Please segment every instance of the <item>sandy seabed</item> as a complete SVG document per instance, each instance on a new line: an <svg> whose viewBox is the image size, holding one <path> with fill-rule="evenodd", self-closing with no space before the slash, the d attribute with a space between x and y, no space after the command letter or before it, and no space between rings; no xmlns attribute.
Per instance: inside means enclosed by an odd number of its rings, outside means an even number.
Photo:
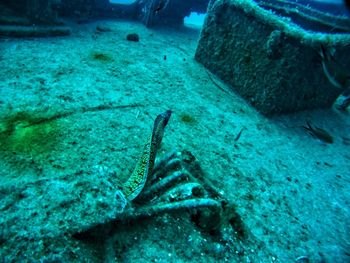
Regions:
<svg viewBox="0 0 350 263"><path fill-rule="evenodd" d="M142 144L150 132L154 118L163 111L171 109L173 114L165 132L161 153L176 149L190 151L199 161L207 176L226 198L235 204L249 237L249 242L242 241L241 250L236 249L235 244L226 244L199 229L191 222L188 214L167 215L144 221L141 225L124 227L109 246L109 250L99 250L90 240L74 250L89 251L81 261L134 262L292 262L350 262L350 122L349 113L340 113L333 110L318 110L268 118L263 116L217 79L216 80L226 92L218 88L209 77L206 69L193 59L200 31L192 29L147 29L141 24L123 21L100 21L89 24L73 26L72 35L68 37L28 39L0 39L0 105L2 122L0 128L3 133L7 128L3 120L20 116L31 119L42 116L55 123L27 145L15 145L1 140L0 182L2 199L7 195L5 190L44 180L56 179L67 174L77 174L81 171L92 171L97 165L113 169L122 181L131 173L142 148ZM0 208L8 217L1 220L2 230L0 238L2 259L22 258L21 252L9 256L10 247L33 242L24 236L11 239L6 233L11 227L11 220L16 220L24 212L19 205L9 211L10 204L2 202ZM334 144L325 144L311 137L302 127L308 119L334 136ZM126 41L128 33L139 33L140 42ZM111 32L96 32L96 25L102 25L111 29ZM234 141L243 127L245 127L239 139Z"/></svg>

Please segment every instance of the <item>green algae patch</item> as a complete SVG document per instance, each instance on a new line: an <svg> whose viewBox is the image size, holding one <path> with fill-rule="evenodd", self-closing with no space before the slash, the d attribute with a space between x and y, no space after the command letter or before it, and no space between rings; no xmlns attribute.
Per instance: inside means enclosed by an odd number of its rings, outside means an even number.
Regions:
<svg viewBox="0 0 350 263"><path fill-rule="evenodd" d="M180 116L180 120L184 123L188 125L196 125L197 123L197 121L195 117L187 113L180 113L179 118Z"/></svg>
<svg viewBox="0 0 350 263"><path fill-rule="evenodd" d="M18 112L4 117L0 121L0 151L3 153L9 153L35 159L44 158L59 146L59 141L60 127L58 124L56 119L52 117L46 117L38 113Z"/></svg>
<svg viewBox="0 0 350 263"><path fill-rule="evenodd" d="M113 61L113 57L109 54L101 52L100 52L95 51L91 52L91 58L96 61L104 62L104 63L108 62L112 62Z"/></svg>

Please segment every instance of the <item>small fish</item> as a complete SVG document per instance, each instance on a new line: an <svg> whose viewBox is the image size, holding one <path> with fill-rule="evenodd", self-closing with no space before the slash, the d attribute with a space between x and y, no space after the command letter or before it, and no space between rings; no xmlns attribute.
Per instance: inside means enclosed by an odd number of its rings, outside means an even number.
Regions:
<svg viewBox="0 0 350 263"><path fill-rule="evenodd" d="M157 14L162 10L166 8L169 2L169 0L159 0L158 5L154 10L154 13Z"/></svg>
<svg viewBox="0 0 350 263"><path fill-rule="evenodd" d="M337 61L335 59L330 53L326 51L325 47L321 45L320 49L319 54L322 60L322 65L324 73L332 85L338 88L343 90L349 87L350 83L350 75L343 65L342 65Z"/></svg>
<svg viewBox="0 0 350 263"><path fill-rule="evenodd" d="M241 129L237 135L234 140L236 143L240 138L241 136L243 131L246 130L246 127L245 127L241 128Z"/></svg>
<svg viewBox="0 0 350 263"><path fill-rule="evenodd" d="M322 129L315 126L311 126L310 122L307 121L307 126L301 126L306 130L307 130L309 134L321 141L327 143L333 143L333 137L326 131Z"/></svg>

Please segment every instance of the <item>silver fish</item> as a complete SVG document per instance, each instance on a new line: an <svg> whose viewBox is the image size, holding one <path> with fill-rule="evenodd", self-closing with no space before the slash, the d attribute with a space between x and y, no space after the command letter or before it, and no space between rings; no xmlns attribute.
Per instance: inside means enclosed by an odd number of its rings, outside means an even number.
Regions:
<svg viewBox="0 0 350 263"><path fill-rule="evenodd" d="M306 130L307 130L309 134L315 138L316 138L321 141L327 143L333 143L334 140L332 136L326 131L318 127L314 126L311 125L309 121L306 122L307 126L301 126Z"/></svg>

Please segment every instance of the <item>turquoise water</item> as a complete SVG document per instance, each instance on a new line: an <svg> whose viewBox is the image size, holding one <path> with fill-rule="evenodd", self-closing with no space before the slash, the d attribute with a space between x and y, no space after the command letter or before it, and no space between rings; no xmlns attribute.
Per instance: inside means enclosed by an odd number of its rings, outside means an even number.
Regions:
<svg viewBox="0 0 350 263"><path fill-rule="evenodd" d="M248 1L213 1L206 16L207 3L198 1L170 2L147 19L147 5L111 5L107 2L53 1L51 6L42 1L38 8L24 8L18 1L3 2L0 7L0 262L350 262L349 213L350 130L349 108L339 109L337 100L346 98L350 35L345 29L347 22L338 16L322 18L322 32L314 32L315 22L295 25L281 13L271 12ZM339 33L329 29L329 21L338 23ZM157 10L161 3L154 1Z"/></svg>

